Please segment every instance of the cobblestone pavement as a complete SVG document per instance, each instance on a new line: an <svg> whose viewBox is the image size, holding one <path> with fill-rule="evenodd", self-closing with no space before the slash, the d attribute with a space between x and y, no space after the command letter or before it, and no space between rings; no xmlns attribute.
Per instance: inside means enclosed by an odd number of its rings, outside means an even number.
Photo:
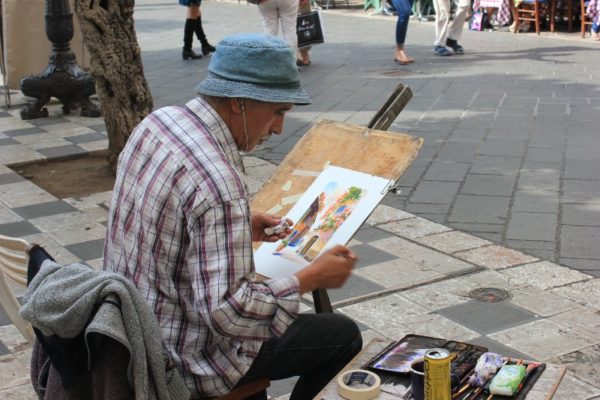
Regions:
<svg viewBox="0 0 600 400"><path fill-rule="evenodd" d="M464 32L466 55L443 58L432 55L433 25L410 22L407 48L418 61L411 67L397 67L392 61L394 19L364 16L362 11L325 13L327 43L313 48L313 66L301 70L302 79L315 102L311 106L294 108L286 121L286 132L246 159L249 186L256 191L301 136L319 117L365 125L399 79L414 89L415 97L390 129L424 137L426 142L415 162L401 180L402 194L388 196L349 243L362 259L345 288L329 292L336 309L359 321L366 341L379 334L396 340L410 332L478 343L505 354L567 365L570 371L556 396L561 399L586 399L600 394L600 278L598 241L600 237L600 145L597 139L599 103L597 57L599 44L573 36ZM0 232L43 243L62 264L80 260L94 267L99 266L110 191L81 198L59 199L24 179L4 165L83 153L107 147L102 120L60 115L58 104L51 106L51 117L28 122L18 119L18 107L0 111ZM146 74L157 106L184 102L193 95L193 86L205 75L209 59L182 61L180 57L183 9L165 1L147 0L136 2L136 27L145 62ZM30 349L4 314L0 314L0 399L32 399L27 373ZM256 8L243 4L206 2L203 6L205 28L212 42L229 33L259 30L260 22ZM487 286L509 291L509 301L485 304L470 297L470 291ZM275 383L269 393L284 400L292 382ZM305 298L305 311L311 312L310 298Z"/></svg>

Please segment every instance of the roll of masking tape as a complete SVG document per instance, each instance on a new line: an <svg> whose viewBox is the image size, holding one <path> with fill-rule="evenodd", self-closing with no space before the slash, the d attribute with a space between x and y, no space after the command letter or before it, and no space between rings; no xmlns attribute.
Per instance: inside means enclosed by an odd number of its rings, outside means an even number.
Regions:
<svg viewBox="0 0 600 400"><path fill-rule="evenodd" d="M338 388L338 394L348 400L370 400L375 398L379 395L381 382L379 376L369 371L359 369L346 371L339 375L337 380Z"/></svg>

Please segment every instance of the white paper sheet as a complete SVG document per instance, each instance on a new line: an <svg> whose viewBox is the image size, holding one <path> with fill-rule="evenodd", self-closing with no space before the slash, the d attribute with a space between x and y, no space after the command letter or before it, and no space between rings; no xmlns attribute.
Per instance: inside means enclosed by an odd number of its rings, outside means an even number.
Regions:
<svg viewBox="0 0 600 400"><path fill-rule="evenodd" d="M274 243L263 243L254 254L256 272L270 278L293 274L306 266L323 251L338 244L346 244L386 194L386 188L390 183L389 179L379 177L334 166L330 166L322 172L292 208L286 217L293 221L292 233L284 239Z"/></svg>

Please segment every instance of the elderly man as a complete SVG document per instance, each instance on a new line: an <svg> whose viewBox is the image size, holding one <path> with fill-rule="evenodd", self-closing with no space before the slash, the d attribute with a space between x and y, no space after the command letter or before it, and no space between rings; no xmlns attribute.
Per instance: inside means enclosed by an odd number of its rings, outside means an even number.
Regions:
<svg viewBox="0 0 600 400"><path fill-rule="evenodd" d="M346 317L335 314L299 314L300 294L316 289L341 287L351 272L357 257L347 248L339 244L293 276L260 281L255 278L251 241L276 241L287 234L267 236L263 230L280 222L280 218L249 210L248 190L243 179L243 166L239 151L249 152L272 134L282 134L285 115L293 106L309 104L311 100L301 87L292 49L281 40L271 36L246 34L228 37L219 44L210 62L208 77L197 86L199 96L182 107L165 107L150 114L136 127L120 157L110 214L104 258L104 269L122 274L133 280L155 313L168 351L195 398L208 398L225 394L238 385L265 377L274 380L300 376L290 399L312 399L362 347L362 339L356 324Z"/></svg>

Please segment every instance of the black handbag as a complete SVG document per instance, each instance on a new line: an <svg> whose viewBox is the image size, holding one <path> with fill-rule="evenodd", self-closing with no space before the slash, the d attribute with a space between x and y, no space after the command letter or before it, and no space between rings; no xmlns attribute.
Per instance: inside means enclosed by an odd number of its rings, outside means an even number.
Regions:
<svg viewBox="0 0 600 400"><path fill-rule="evenodd" d="M308 13L298 15L297 21L297 25L298 47L301 48L316 44L323 43L324 41L323 31L319 11L312 11Z"/></svg>

